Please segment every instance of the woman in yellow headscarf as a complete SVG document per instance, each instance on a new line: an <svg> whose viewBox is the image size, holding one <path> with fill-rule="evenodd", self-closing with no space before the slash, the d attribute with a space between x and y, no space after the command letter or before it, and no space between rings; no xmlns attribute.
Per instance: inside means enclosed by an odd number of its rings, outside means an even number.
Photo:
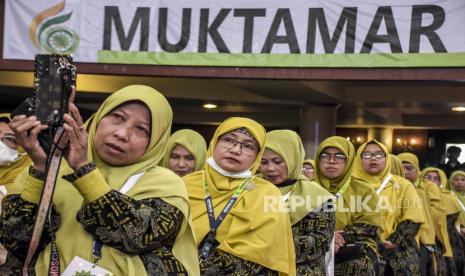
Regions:
<svg viewBox="0 0 465 276"><path fill-rule="evenodd" d="M31 164L31 160L17 144L17 139L13 132L8 125L10 121L9 113L1 113L0 116L0 187L4 187L0 191L0 196L3 197L10 188L18 174Z"/></svg>
<svg viewBox="0 0 465 276"><path fill-rule="evenodd" d="M454 192L458 199L458 204L460 205L461 211L460 213L461 221L460 231L461 235L461 242L462 248L461 253L465 252L465 195L465 171L454 171L449 179L449 183L450 190ZM463 262L456 264L458 268L462 268L462 274L464 273L465 267L465 256ZM458 247L460 248L460 243ZM454 257L455 259L455 254Z"/></svg>
<svg viewBox="0 0 465 276"><path fill-rule="evenodd" d="M419 250L420 260L420 275L436 275L436 268L434 262L435 233L433 219L431 213L431 209L429 205L428 200L426 193L422 190L414 186L422 202L422 207L424 212L425 218L425 222L420 227L418 234L416 238L417 242L420 246ZM391 174L399 176L404 178L405 174L402 162L396 155L391 154Z"/></svg>
<svg viewBox="0 0 465 276"><path fill-rule="evenodd" d="M207 148L205 140L198 132L188 129L181 129L172 134L168 140L167 149L162 162L163 166L171 170L179 176L182 177L190 173L197 171L202 170L205 164Z"/></svg>
<svg viewBox="0 0 465 276"><path fill-rule="evenodd" d="M461 212L460 214L462 223L464 223L465 221L465 171L456 171L451 174L451 176L449 179L448 188L455 193L459 201L459 204L461 208ZM461 231L464 236L465 234L465 228L461 228Z"/></svg>
<svg viewBox="0 0 465 276"><path fill-rule="evenodd" d="M461 208L458 198L453 192L447 189L448 180L445 172L440 169L432 167L428 167L423 170L420 177L426 181L430 181L436 184L441 190L441 194L444 203L447 222L447 228L449 240L452 252L452 256L445 256L448 275L463 275L464 271L464 249L461 235L459 231L461 225L465 225L465 221L462 221L460 216Z"/></svg>
<svg viewBox="0 0 465 276"><path fill-rule="evenodd" d="M208 151L207 161L204 170L193 173L184 177L189 196L201 262L200 266L202 275L270 275L277 272L281 275L295 275L295 257L291 226L288 214L277 206L281 201L281 192L272 184L254 175L260 164L261 158L265 148L265 129L258 123L250 119L234 117L224 121L216 130Z"/></svg>
<svg viewBox="0 0 465 276"><path fill-rule="evenodd" d="M31 164L31 160L24 152L21 147L18 146L16 136L8 125L10 121L10 113L0 113L0 202L10 189L14 182L17 176ZM6 257L6 250L0 243L0 264L4 264Z"/></svg>
<svg viewBox="0 0 465 276"><path fill-rule="evenodd" d="M295 245L298 275L326 275L326 268L325 255L329 250L334 232L335 221L333 201L333 196L316 182L310 181L302 174L302 168L305 152L301 139L296 132L289 130L275 130L267 133L266 138L265 151L262 157L259 171L265 179L276 185L280 189L284 199L288 205Z"/></svg>
<svg viewBox="0 0 465 276"><path fill-rule="evenodd" d="M371 186L372 190L376 192L379 197L379 209L383 216L383 226L380 232L381 242L381 252L387 261L385 275L416 275L420 273L420 261L416 239L420 227L425 221L421 200L414 188L412 184L405 179L396 175L390 174L391 166L391 162L389 153L386 146L375 140L370 140L359 147L355 160L353 175L368 181Z"/></svg>
<svg viewBox="0 0 465 276"><path fill-rule="evenodd" d="M127 275L159 275L164 274L187 275L199 275L197 253L187 194L183 180L167 169L157 166L163 156L172 121L172 111L166 99L154 89L146 86L134 85L119 90L106 99L85 127L76 108L72 103L69 109L72 116L66 114L64 128L70 139L69 149L59 171L50 220L47 219L36 257L31 268L38 275L45 275L49 272L66 271L73 275L77 273ZM27 250L44 181L44 153L37 142L37 132L45 128L34 117L16 116L10 123L20 142L34 162L34 167L17 178L11 194L4 199L4 210L1 221L1 242L11 251L5 267L15 274L19 275ZM59 256L59 268L56 261Z"/></svg>
<svg viewBox="0 0 465 276"><path fill-rule="evenodd" d="M315 166L315 161L311 159L306 159L308 160L304 160L303 165L303 169L302 167L303 173L309 180L313 180L314 176Z"/></svg>
<svg viewBox="0 0 465 276"><path fill-rule="evenodd" d="M378 231L383 225L381 213L376 211L377 196L366 181L352 176L352 168L355 156L355 149L351 142L342 137L335 136L325 139L319 146L317 152L315 180L337 198L336 205L336 216L335 249L335 275L379 275L380 271L378 248ZM364 204L360 204L363 200Z"/></svg>
<svg viewBox="0 0 465 276"><path fill-rule="evenodd" d="M444 203L441 194L439 187L432 182L423 180L420 176L421 172L417 156L411 153L401 153L398 156L404 166L405 176L417 189L423 191L427 197L427 201L434 226L434 237L435 242L433 250L428 250L434 254L436 270L435 273L438 275L446 275L446 270L445 256L450 257L452 256L452 252L448 237ZM431 230L428 234L420 232L420 237L428 247L428 248L433 245L429 243L434 239L431 236ZM425 254L425 248L423 248L423 254Z"/></svg>

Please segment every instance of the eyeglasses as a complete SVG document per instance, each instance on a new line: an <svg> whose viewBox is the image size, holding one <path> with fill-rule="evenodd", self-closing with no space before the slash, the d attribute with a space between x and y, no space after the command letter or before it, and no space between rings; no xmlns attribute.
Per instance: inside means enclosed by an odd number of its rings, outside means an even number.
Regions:
<svg viewBox="0 0 465 276"><path fill-rule="evenodd" d="M17 137L11 134L5 134L4 136L0 137L0 141L2 142L9 147L14 149L18 146L17 141Z"/></svg>
<svg viewBox="0 0 465 276"><path fill-rule="evenodd" d="M331 158L335 161L333 162L339 163L337 164L344 162L347 158L344 154L340 153L331 154L331 153L324 152L320 154L319 157L320 162L324 162L325 163L330 162Z"/></svg>
<svg viewBox="0 0 465 276"><path fill-rule="evenodd" d="M251 155L256 154L259 150L259 148L257 144L253 142L249 141L247 141L241 142L232 137L228 136L224 136L219 139L219 145L229 149L234 148L238 143L240 146L240 148L243 153L247 155Z"/></svg>
<svg viewBox="0 0 465 276"><path fill-rule="evenodd" d="M382 159L386 157L386 155L385 153L381 151L376 151L378 152L362 152L361 157L361 158L366 159L372 159L373 157L373 156L377 159Z"/></svg>
<svg viewBox="0 0 465 276"><path fill-rule="evenodd" d="M302 170L304 171L308 171L313 172L314 170L314 168L307 167L303 167Z"/></svg>
<svg viewBox="0 0 465 276"><path fill-rule="evenodd" d="M439 182L440 180L441 179L437 176L426 175L425 174L424 179L431 181L435 181Z"/></svg>

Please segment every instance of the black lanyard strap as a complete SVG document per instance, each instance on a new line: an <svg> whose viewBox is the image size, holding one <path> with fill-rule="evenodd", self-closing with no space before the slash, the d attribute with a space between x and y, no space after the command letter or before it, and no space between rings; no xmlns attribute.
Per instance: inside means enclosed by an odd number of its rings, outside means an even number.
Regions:
<svg viewBox="0 0 465 276"><path fill-rule="evenodd" d="M212 202L212 198L208 188L208 183L204 172L203 176L204 180L205 202L209 220L210 230L208 234L199 256L201 262L208 258L212 248L213 248L216 236L216 232L220 225L223 221L226 216L232 208L239 197L246 187L248 183L252 180L252 178L248 178L243 181L236 189L231 197L221 212L217 219L215 219L213 203Z"/></svg>

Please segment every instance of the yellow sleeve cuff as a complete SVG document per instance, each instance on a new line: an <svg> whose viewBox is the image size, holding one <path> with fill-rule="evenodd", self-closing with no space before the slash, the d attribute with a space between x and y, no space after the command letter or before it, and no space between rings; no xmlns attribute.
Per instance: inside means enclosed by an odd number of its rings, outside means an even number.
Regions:
<svg viewBox="0 0 465 276"><path fill-rule="evenodd" d="M21 197L25 200L34 203L39 203L43 188L44 184L45 183L41 180L37 179L28 174L25 178L25 182L23 190L21 193Z"/></svg>
<svg viewBox="0 0 465 276"><path fill-rule="evenodd" d="M111 191L111 187L108 185L98 169L97 168L73 182L73 185L76 187L83 197L86 203L92 202L98 198Z"/></svg>

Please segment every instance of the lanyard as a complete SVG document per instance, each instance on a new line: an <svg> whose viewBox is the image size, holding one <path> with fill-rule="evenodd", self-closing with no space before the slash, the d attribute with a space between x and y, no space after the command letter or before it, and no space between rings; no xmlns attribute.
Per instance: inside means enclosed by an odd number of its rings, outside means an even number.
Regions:
<svg viewBox="0 0 465 276"><path fill-rule="evenodd" d="M201 262L208 258L210 252L213 247L215 240L217 230L220 225L237 200L240 195L252 178L248 178L241 182L241 183L236 189L231 197L216 220L214 214L214 209L211 195L208 188L208 183L206 179L205 172L203 176L204 180L205 202L209 220L210 229L203 247L202 247L199 258Z"/></svg>
<svg viewBox="0 0 465 276"><path fill-rule="evenodd" d="M343 193L346 191L350 184L350 177L343 186L335 195L337 199L343 196Z"/></svg>
<svg viewBox="0 0 465 276"><path fill-rule="evenodd" d="M123 194L125 194L136 184L139 179L143 176L144 172L142 172L131 176L126 182L120 189L119 192ZM94 266L95 266L98 261L102 258L102 254L101 252L103 244L99 241L95 239L93 241L92 250L92 254Z"/></svg>
<svg viewBox="0 0 465 276"><path fill-rule="evenodd" d="M383 179L383 181L378 189L377 188L376 193L378 196L385 187L390 180L391 180L392 176L390 173Z"/></svg>
<svg viewBox="0 0 465 276"><path fill-rule="evenodd" d="M47 161L46 171L47 175L42 192L34 225L33 231L29 245L27 255L23 265L23 276L29 275L29 269L38 247L40 241L40 237L42 236L46 219L51 223L50 217L52 201L56 183L58 173L62 158L63 150L66 146L68 142L68 136L63 135L65 131L63 127L59 127L55 135ZM52 241L51 245L52 247L49 265L49 271L48 275L52 275L55 271L59 271L59 257L54 235L54 234L51 235Z"/></svg>

